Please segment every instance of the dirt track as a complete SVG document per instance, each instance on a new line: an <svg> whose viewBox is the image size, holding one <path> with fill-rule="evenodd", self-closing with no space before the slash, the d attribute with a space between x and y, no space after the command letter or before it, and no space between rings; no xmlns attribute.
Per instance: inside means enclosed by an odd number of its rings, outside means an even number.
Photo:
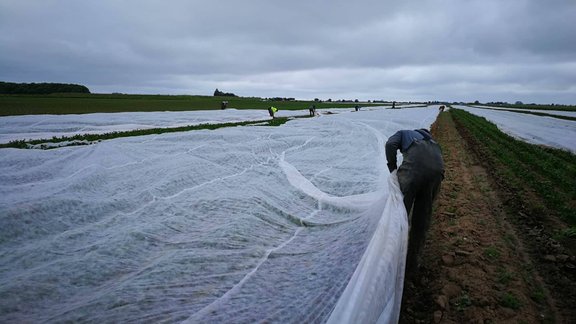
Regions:
<svg viewBox="0 0 576 324"><path fill-rule="evenodd" d="M556 302L552 299L515 230L507 218L497 192L490 183L488 174L466 147L466 141L459 135L449 112L441 114L431 131L442 147L446 166L446 176L434 210L433 219L421 260L421 268L416 278L405 283L403 306L400 323L561 323L566 322L555 307Z"/></svg>

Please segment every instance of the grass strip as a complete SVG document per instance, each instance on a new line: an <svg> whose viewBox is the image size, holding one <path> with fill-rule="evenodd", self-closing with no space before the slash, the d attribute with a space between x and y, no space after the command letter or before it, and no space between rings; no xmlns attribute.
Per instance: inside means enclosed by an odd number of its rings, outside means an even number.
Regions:
<svg viewBox="0 0 576 324"><path fill-rule="evenodd" d="M572 226L576 225L576 155L566 151L527 143L516 139L502 132L492 123L483 118L459 109L449 109L459 130L471 141L473 150L478 154L502 187L506 188L514 197L518 206L523 206L523 212L535 217L558 217Z"/></svg>
<svg viewBox="0 0 576 324"><path fill-rule="evenodd" d="M119 131L101 134L80 134L72 136L53 137L52 139L27 140L20 140L12 141L6 144L0 144L0 148L11 148L28 149L39 144L41 149L47 149L58 148L58 146L41 146L41 144L50 143L54 143L71 142L71 144L64 146L82 145L86 145L93 142L118 138L123 137L129 137L168 133L181 132L196 130L214 130L220 128L252 125L259 126L279 126L287 122L290 119L287 117L276 117L278 118L264 120L237 122L213 124L203 124L166 128L158 128L142 129L127 131ZM296 116L295 118L307 118L310 116ZM82 142L87 144L78 144Z"/></svg>
<svg viewBox="0 0 576 324"><path fill-rule="evenodd" d="M391 103L324 102L291 100L279 100L256 98L179 95L137 95L115 94L54 94L50 95L0 95L0 116L40 114L75 114L98 113L129 112L172 111L221 110L221 101L228 101L228 107L236 109L261 109L265 112L271 105L281 110L306 110L313 104L319 109L326 108L351 108L357 105L364 106L378 106L391 105Z"/></svg>

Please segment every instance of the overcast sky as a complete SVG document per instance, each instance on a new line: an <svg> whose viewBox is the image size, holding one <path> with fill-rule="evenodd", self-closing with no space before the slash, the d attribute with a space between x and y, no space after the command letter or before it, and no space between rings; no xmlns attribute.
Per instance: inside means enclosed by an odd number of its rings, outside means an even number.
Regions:
<svg viewBox="0 0 576 324"><path fill-rule="evenodd" d="M0 81L23 82L55 82L84 84L94 93L130 93L211 95L216 88L242 96L349 99L480 101L496 101L576 104L576 0L438 0L432 1L386 0L50 0L0 0Z"/></svg>

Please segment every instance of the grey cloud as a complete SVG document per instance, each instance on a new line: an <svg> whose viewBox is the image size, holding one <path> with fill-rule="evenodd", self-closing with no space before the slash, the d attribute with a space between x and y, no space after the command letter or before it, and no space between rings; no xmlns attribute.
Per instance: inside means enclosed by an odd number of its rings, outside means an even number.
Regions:
<svg viewBox="0 0 576 324"><path fill-rule="evenodd" d="M423 100L486 97L522 96L524 101L549 100L555 96L566 102L576 102L576 95L569 95L565 89L574 89L573 67L576 60L576 34L572 21L576 14L576 3L571 0L536 1L530 0L364 1L360 2L311 0L283 1L255 0L239 1L152 1L93 1L49 0L34 2L5 0L0 3L0 79L25 82L44 81L84 83L96 91L163 93L209 93L216 87L245 95L310 97L359 96L364 99L399 96Z"/></svg>

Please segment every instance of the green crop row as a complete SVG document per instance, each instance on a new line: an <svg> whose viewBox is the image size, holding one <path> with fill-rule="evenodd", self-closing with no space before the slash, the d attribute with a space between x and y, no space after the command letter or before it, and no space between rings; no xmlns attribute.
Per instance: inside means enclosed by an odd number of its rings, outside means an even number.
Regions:
<svg viewBox="0 0 576 324"><path fill-rule="evenodd" d="M530 144L513 138L502 132L492 123L483 118L459 109L451 109L450 111L460 131L465 133L473 144L473 148L492 173L496 176L500 184L512 192L524 207L534 216L543 216L552 215L560 218L572 225L576 225L576 156L567 151Z"/></svg>

